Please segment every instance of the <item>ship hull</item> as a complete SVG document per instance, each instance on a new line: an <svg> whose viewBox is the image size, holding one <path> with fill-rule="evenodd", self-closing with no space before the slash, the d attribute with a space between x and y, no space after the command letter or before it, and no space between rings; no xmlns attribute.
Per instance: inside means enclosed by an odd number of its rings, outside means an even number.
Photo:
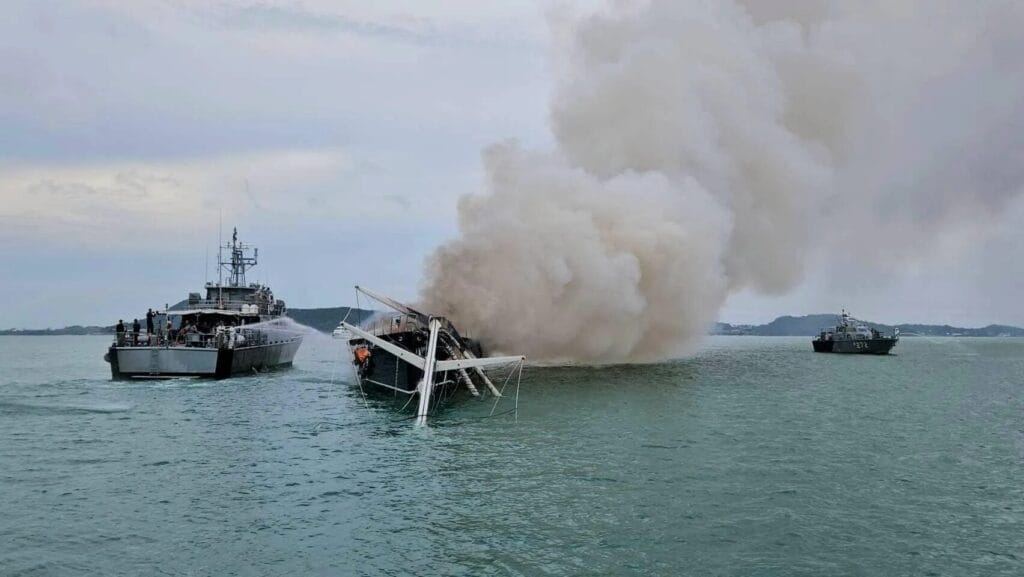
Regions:
<svg viewBox="0 0 1024 577"><path fill-rule="evenodd" d="M824 352L850 354L865 354L884 355L889 354L898 341L893 338L878 338L876 339L856 339L822 340L816 339L811 342L815 352Z"/></svg>
<svg viewBox="0 0 1024 577"><path fill-rule="evenodd" d="M423 370L399 358L382 348L374 347L372 353L364 363L356 363L356 373L360 383L367 391L385 395L400 396L410 395L416 392L424 374ZM389 333L385 338L407 350L418 352L425 347L425 338L423 334L412 332ZM434 394L447 388L453 382L443 377L439 376L434 385ZM349 342L353 346L366 343L361 339L356 339ZM442 360L449 357L442 354L438 357Z"/></svg>
<svg viewBox="0 0 1024 577"><path fill-rule="evenodd" d="M424 375L423 371L381 349L375 349L372 359L368 364L356 367L356 372L359 383L368 396L380 399L389 397L401 399L403 403L416 393ZM432 397L448 395L457 385L456 377L453 373L438 373L433 385Z"/></svg>
<svg viewBox="0 0 1024 577"><path fill-rule="evenodd" d="M834 341L826 340L813 340L812 343L815 352L833 352L833 347Z"/></svg>
<svg viewBox="0 0 1024 577"><path fill-rule="evenodd" d="M111 347L106 357L110 363L113 380L174 378L183 377L225 378L235 375L257 372L290 366L302 342L301 337L289 341L248 347L226 348L202 348L157 346L153 347Z"/></svg>
<svg viewBox="0 0 1024 577"><path fill-rule="evenodd" d="M363 366L357 367L357 375L363 385L372 390L377 388L378 392L390 394L401 393L409 394L414 393L423 376L422 370L399 359L390 353L381 349L376 349L370 360Z"/></svg>

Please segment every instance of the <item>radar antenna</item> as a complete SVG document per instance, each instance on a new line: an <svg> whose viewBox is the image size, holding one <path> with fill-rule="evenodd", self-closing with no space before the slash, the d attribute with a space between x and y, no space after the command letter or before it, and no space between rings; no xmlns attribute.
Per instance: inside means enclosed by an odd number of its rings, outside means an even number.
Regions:
<svg viewBox="0 0 1024 577"><path fill-rule="evenodd" d="M222 269L229 271L229 281L228 286L239 287L246 285L245 273L250 268L258 265L258 248L252 248L252 256L246 256L251 247L246 244L238 242L237 237L237 227L234 227L231 244L225 244L222 248L229 250L230 256L230 261L225 261L219 257L219 264Z"/></svg>

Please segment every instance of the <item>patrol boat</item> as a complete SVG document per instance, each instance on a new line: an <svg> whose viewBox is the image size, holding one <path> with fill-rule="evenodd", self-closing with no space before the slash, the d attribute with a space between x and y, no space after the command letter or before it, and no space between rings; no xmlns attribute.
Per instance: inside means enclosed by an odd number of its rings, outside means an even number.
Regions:
<svg viewBox="0 0 1024 577"><path fill-rule="evenodd" d="M157 327L152 333L119 332L104 358L109 362L113 380L189 377L207 377L219 379L291 365L303 339L302 333L286 315L286 303L276 299L268 286L246 283L246 270L257 265L258 249L239 242L236 227L230 243L220 247L218 259L220 270L218 283L206 283L205 299L200 293L190 293L183 308L175 307L156 313ZM223 257L225 249L231 256L226 262ZM224 270L229 273L227 281L223 279Z"/></svg>
<svg viewBox="0 0 1024 577"><path fill-rule="evenodd" d="M840 319L840 323L834 327L822 330L818 336L811 341L815 352L823 352L884 355L889 353L899 340L899 328L894 329L893 335L887 336L855 319L843 310Z"/></svg>
<svg viewBox="0 0 1024 577"><path fill-rule="evenodd" d="M347 337L359 384L406 399L408 404L417 396L416 422L423 425L441 395L461 387L477 398L488 392L499 400L503 394L483 369L501 366L513 366L502 386L518 371L520 377L525 356L485 357L479 343L460 334L447 318L427 314L395 300L358 286L355 290L390 308L393 312L376 314L364 323L353 324L344 319L335 334ZM515 399L518 405L518 380Z"/></svg>

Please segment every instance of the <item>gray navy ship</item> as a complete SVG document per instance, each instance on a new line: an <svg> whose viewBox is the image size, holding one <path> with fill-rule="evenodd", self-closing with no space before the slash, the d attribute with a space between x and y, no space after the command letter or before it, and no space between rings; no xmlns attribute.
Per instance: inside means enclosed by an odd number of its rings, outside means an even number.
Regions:
<svg viewBox="0 0 1024 577"><path fill-rule="evenodd" d="M898 329L894 329L894 335L887 336L855 319L843 310L840 319L840 323L834 327L822 330L819 335L812 340L813 350L817 352L887 355L897 343L899 339Z"/></svg>
<svg viewBox="0 0 1024 577"><path fill-rule="evenodd" d="M169 308L155 314L155 330L143 333L119 330L105 357L110 366L113 380L189 377L227 378L233 375L248 374L291 365L303 339L302 333L286 315L286 303L275 299L269 287L257 283L247 284L245 276L247 269L257 264L258 250L240 243L235 228L231 243L221 247L219 260L220 270L229 272L227 282L222 278L215 283L206 283L206 294L190 293L184 307ZM223 250L229 251L230 260L223 260Z"/></svg>

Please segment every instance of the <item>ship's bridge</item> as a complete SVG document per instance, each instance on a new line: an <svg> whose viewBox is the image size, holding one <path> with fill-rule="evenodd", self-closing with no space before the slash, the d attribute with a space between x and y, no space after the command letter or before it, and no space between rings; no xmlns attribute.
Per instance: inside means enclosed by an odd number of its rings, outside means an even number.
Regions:
<svg viewBox="0 0 1024 577"><path fill-rule="evenodd" d="M250 314L273 315L283 314L286 306L284 301L274 299L274 295L268 287L257 284L246 286L221 285L214 283L207 283L205 298L199 293L190 293L187 302L187 309L191 310L202 309L210 309L244 311Z"/></svg>
<svg viewBox="0 0 1024 577"><path fill-rule="evenodd" d="M262 287L257 285L245 286L221 286L211 283L206 286L206 300L213 302L220 300L227 302L235 301L248 303L256 301L256 294Z"/></svg>
<svg viewBox="0 0 1024 577"><path fill-rule="evenodd" d="M865 325L859 325L855 327L854 333L858 336L865 338L872 338L872 332L870 328Z"/></svg>

